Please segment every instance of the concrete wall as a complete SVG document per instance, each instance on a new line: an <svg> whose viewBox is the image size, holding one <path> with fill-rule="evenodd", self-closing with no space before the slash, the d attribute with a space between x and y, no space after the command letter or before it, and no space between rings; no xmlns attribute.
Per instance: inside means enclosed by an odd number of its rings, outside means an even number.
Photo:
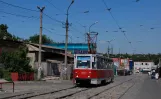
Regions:
<svg viewBox="0 0 161 99"><path fill-rule="evenodd" d="M47 76L47 71L48 73L47 68L47 62L42 62L41 65L42 70L44 74L44 76ZM34 69L38 69L38 62L35 62Z"/></svg>
<svg viewBox="0 0 161 99"><path fill-rule="evenodd" d="M35 62L36 59L34 58L36 57L35 54L36 53L29 53L28 52L27 57L30 58L30 67L31 65L33 69L34 68Z"/></svg>

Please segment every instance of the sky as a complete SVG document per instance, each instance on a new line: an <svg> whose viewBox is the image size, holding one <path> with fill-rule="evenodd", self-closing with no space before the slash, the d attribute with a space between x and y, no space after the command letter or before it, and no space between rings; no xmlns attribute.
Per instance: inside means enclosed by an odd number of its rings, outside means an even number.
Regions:
<svg viewBox="0 0 161 99"><path fill-rule="evenodd" d="M135 2L135 0L75 0L71 7L69 11L69 21L70 25L69 30L69 42L76 42L80 43L85 42L85 33L89 31L89 26L97 21L97 23L91 27L91 31L98 32L97 43L97 48L98 52L107 53L107 46L113 46L114 53L128 53L132 54L133 53L140 53L144 54L149 53L161 53L161 47L159 42L161 42L161 8L160 3L161 5L161 0L140 0L139 2ZM65 22L66 18L66 11L68 7L72 0L0 0L0 24L7 24L9 28L8 27L8 31L12 34L20 37L26 39L35 34L39 34L40 26L40 13L36 6L45 7L43 18L43 34L45 34L55 41L58 42L65 42L65 25L60 22ZM110 9L111 7L110 13L105 5L106 4ZM113 40L110 44L105 41ZM21 7L26 8L31 10L22 9ZM89 11L88 13L84 13L85 11ZM16 5L16 7L11 5L9 4ZM8 5L2 2L8 3ZM33 18L27 18L31 16ZM84 27L82 26L86 26L86 30ZM124 33L120 31L126 31ZM102 2L105 1L105 4ZM119 28L121 26L121 30Z"/></svg>

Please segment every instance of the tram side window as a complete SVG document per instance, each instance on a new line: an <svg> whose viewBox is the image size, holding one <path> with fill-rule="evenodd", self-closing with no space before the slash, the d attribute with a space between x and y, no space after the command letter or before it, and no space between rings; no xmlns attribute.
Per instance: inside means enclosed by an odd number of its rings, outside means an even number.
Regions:
<svg viewBox="0 0 161 99"><path fill-rule="evenodd" d="M92 62L92 68L94 69L98 68L96 66L96 60L94 56L94 62Z"/></svg>
<svg viewBox="0 0 161 99"><path fill-rule="evenodd" d="M97 69L105 69L105 62L103 58L97 58Z"/></svg>
<svg viewBox="0 0 161 99"><path fill-rule="evenodd" d="M111 69L111 63L109 61L107 64L107 69Z"/></svg>
<svg viewBox="0 0 161 99"><path fill-rule="evenodd" d="M97 69L101 69L101 62L100 58L97 58Z"/></svg>
<svg viewBox="0 0 161 99"><path fill-rule="evenodd" d="M108 63L106 59L105 58L104 68L107 69L108 67Z"/></svg>
<svg viewBox="0 0 161 99"><path fill-rule="evenodd" d="M108 69L112 69L113 67L113 62L108 62Z"/></svg>

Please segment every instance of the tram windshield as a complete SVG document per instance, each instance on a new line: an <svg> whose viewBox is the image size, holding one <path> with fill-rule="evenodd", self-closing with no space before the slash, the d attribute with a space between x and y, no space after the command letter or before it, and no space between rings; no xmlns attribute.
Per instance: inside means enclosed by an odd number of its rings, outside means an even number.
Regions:
<svg viewBox="0 0 161 99"><path fill-rule="evenodd" d="M77 56L77 68L90 68L90 56Z"/></svg>

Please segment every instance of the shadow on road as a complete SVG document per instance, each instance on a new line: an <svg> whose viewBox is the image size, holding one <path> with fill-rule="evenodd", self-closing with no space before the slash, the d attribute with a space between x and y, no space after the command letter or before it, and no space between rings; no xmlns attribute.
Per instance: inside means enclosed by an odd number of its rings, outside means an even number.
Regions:
<svg viewBox="0 0 161 99"><path fill-rule="evenodd" d="M95 88L105 86L114 82L108 82L106 83L99 84L97 85L91 84L83 83L85 84L80 84L76 85L77 87L86 88Z"/></svg>

